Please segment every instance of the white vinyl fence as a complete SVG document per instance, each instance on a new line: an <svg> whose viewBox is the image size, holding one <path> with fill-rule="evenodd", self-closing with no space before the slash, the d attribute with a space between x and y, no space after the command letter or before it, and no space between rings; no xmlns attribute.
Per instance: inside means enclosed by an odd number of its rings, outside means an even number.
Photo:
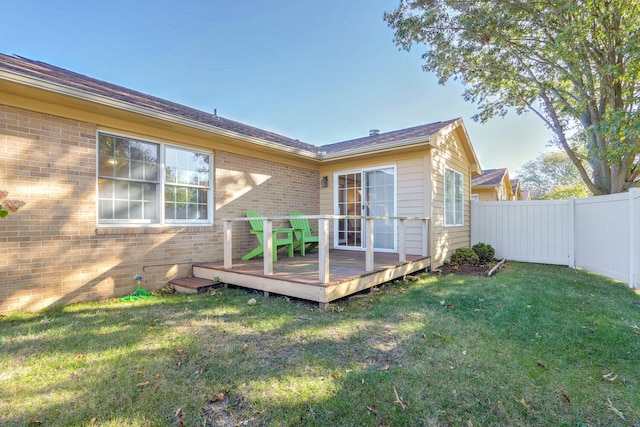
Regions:
<svg viewBox="0 0 640 427"><path fill-rule="evenodd" d="M496 258L528 262L566 265L570 267L580 267L628 283L630 287L640 288L640 189L635 188L626 193L577 199L555 201L471 202L471 244L482 242L492 245L496 251Z"/></svg>

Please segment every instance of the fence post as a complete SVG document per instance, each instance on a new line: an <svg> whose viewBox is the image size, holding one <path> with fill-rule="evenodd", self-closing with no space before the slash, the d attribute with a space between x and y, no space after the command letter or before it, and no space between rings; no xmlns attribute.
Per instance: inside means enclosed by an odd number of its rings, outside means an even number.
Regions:
<svg viewBox="0 0 640 427"><path fill-rule="evenodd" d="M470 205L470 245L472 246L477 243L478 243L478 239L477 235L478 233L477 229L479 228L478 224L477 201L471 198Z"/></svg>
<svg viewBox="0 0 640 427"><path fill-rule="evenodd" d="M575 197L571 197L567 200L568 204L567 233L568 261L567 259L569 269L570 268L575 268L575 227L576 219L575 215L576 201Z"/></svg>
<svg viewBox="0 0 640 427"><path fill-rule="evenodd" d="M629 264L629 288L635 288L637 283L640 282L640 230L638 230L638 216L640 213L636 207L636 199L640 199L640 188L633 188L629 190L629 213L630 233Z"/></svg>

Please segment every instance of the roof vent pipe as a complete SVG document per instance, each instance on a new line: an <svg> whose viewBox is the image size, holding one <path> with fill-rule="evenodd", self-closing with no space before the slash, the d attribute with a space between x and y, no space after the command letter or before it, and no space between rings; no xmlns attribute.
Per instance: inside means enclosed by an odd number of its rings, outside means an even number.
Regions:
<svg viewBox="0 0 640 427"><path fill-rule="evenodd" d="M379 134L380 132L380 130L378 129L373 129L369 130L369 136L374 136Z"/></svg>

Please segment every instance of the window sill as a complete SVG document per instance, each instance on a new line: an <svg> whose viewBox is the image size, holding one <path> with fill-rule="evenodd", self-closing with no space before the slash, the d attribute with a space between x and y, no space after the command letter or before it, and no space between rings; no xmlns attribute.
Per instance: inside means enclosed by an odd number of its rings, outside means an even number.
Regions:
<svg viewBox="0 0 640 427"><path fill-rule="evenodd" d="M214 225L174 225L176 226L147 227L141 226L133 227L115 227L103 226L97 227L95 231L96 235L122 235L145 234L164 234L189 233L214 232Z"/></svg>

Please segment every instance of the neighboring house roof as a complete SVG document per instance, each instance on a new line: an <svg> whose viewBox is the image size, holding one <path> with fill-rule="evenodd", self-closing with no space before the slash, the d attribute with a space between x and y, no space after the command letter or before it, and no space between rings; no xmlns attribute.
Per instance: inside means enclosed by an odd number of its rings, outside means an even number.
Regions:
<svg viewBox="0 0 640 427"><path fill-rule="evenodd" d="M476 176L472 178L472 188L492 188L500 186L508 172L506 168L502 168L498 169L484 169L482 175Z"/></svg>
<svg viewBox="0 0 640 427"><path fill-rule="evenodd" d="M511 179L510 182L512 188L514 192L518 190L519 188L519 180L517 179Z"/></svg>
<svg viewBox="0 0 640 427"><path fill-rule="evenodd" d="M95 103L150 116L215 133L232 136L252 143L256 143L320 160L387 149L402 147L414 144L429 142L432 136L444 130L449 126L461 128L464 135L462 139L474 173L480 173L479 163L461 119L456 119L428 124L385 133L378 133L361 138L321 146L317 146L241 123L219 116L146 94L45 63L17 56L0 54L0 79Z"/></svg>

